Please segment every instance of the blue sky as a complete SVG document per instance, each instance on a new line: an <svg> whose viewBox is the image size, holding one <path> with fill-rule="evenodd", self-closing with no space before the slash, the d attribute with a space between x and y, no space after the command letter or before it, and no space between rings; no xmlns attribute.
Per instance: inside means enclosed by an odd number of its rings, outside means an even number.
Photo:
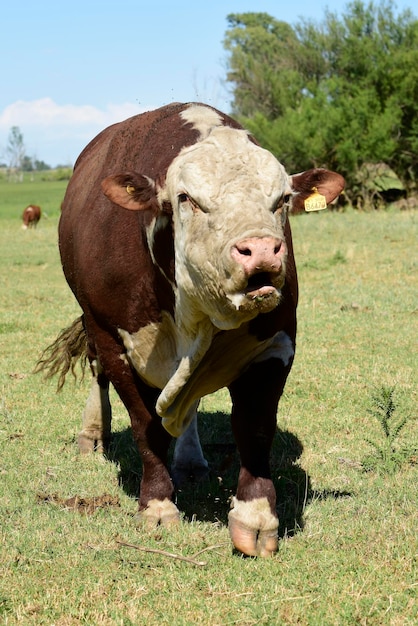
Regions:
<svg viewBox="0 0 418 626"><path fill-rule="evenodd" d="M222 44L227 27L227 15L231 13L264 12L293 25L302 17L321 22L326 8L341 14L347 6L347 0L223 0L116 0L112 2L91 0L72 0L63 3L56 0L11 0L2 4L1 16L0 57L2 61L0 85L0 163L4 156L11 127L18 126L23 134L27 154L54 166L58 164L73 164L80 151L98 132L110 124L135 114L175 101L204 101L228 113L230 97L224 83L227 56ZM410 7L416 15L417 0L396 3L399 9Z"/></svg>

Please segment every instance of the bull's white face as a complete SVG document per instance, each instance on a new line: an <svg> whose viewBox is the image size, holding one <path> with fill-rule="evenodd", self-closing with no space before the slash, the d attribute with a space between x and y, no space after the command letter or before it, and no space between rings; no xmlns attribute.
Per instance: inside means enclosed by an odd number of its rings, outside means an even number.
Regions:
<svg viewBox="0 0 418 626"><path fill-rule="evenodd" d="M209 317L216 327L222 329L235 328L262 312L271 311L278 304L285 274L287 253L283 230L286 217L286 206L291 194L290 179L283 167L270 153L251 142L246 132L219 125L211 129L207 136L199 142L182 150L168 169L165 187L161 194L172 204L175 237L176 277L178 296L191 310L189 314L195 318L200 313ZM255 266L250 268L251 248L258 248L253 257ZM266 250L273 244L274 251Z"/></svg>

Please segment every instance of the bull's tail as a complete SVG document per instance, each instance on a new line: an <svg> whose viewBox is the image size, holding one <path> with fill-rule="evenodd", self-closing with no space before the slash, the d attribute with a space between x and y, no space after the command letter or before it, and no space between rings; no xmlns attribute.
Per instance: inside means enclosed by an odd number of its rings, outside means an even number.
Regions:
<svg viewBox="0 0 418 626"><path fill-rule="evenodd" d="M45 379L51 378L57 374L59 374L57 386L57 391L61 390L65 382L66 375L70 370L75 379L77 378L75 367L78 361L80 361L83 379L87 362L87 337L85 329L83 316L80 316L67 328L61 331L55 341L44 350L35 367L34 373L44 372Z"/></svg>

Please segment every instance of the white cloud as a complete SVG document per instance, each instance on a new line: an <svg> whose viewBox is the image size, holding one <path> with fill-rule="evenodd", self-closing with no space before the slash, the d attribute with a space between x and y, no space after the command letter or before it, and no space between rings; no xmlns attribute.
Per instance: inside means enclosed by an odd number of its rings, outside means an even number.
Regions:
<svg viewBox="0 0 418 626"><path fill-rule="evenodd" d="M0 153L4 151L11 127L18 126L23 135L28 155L36 154L37 158L52 165L73 162L84 147L97 133L108 126L153 107L142 107L132 103L108 104L104 110L90 105L75 105L71 104L59 105L48 97L32 101L19 100L5 107L0 113Z"/></svg>
<svg viewBox="0 0 418 626"><path fill-rule="evenodd" d="M99 127L104 127L138 113L142 111L139 106L131 103L117 104L109 104L104 111L90 105L59 105L50 98L43 98L38 100L28 102L20 100L7 106L0 114L0 128L8 129L12 126L44 126L48 127L65 125L70 126L89 125L93 124Z"/></svg>

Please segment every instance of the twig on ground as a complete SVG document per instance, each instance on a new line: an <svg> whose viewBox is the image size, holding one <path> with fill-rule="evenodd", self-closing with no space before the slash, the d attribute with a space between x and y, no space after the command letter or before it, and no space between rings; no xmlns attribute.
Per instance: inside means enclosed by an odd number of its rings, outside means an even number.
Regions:
<svg viewBox="0 0 418 626"><path fill-rule="evenodd" d="M157 554L164 557L171 558L187 562L194 565L199 566L206 566L207 563L203 561L198 561L192 558L191 558L157 549L148 548L128 543L120 540L115 541L120 545L138 550L143 552Z"/></svg>
<svg viewBox="0 0 418 626"><path fill-rule="evenodd" d="M204 552L212 550L223 547L225 545L229 545L229 542L225 542L223 543L210 546L209 546L195 553L192 558L196 559L195 558Z"/></svg>

